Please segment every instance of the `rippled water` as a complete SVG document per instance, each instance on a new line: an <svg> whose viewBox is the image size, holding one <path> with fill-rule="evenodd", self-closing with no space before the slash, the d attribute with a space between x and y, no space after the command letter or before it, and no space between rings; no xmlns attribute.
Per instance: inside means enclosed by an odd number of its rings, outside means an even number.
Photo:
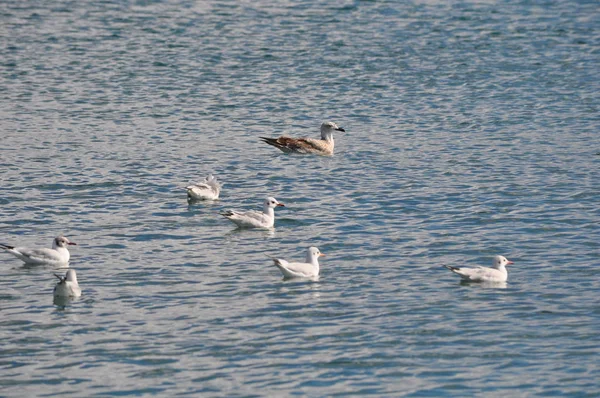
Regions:
<svg viewBox="0 0 600 398"><path fill-rule="evenodd" d="M0 114L2 125L0 204L1 242L46 247L59 232L76 241L70 265L77 270L84 296L64 307L52 304L53 268L23 267L15 257L1 253L0 396L289 396L596 396L600 390L599 203L600 10L596 1L486 2L332 2L31 1L0 4ZM336 135L336 154L331 158L286 156L257 138L282 134L316 136L323 120L335 121L347 131ZM441 265L489 265L496 253L515 261L505 288L462 284ZM287 204L277 211L276 232L238 231L218 211L259 208L268 194ZM319 282L285 281L266 255L300 260L310 244L325 252ZM220 202L188 204L183 186L212 172L225 183Z"/></svg>

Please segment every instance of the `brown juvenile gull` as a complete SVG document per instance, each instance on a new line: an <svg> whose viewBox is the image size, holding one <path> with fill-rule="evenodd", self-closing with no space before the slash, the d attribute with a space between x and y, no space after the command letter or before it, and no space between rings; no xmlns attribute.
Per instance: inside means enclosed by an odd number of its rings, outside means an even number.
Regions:
<svg viewBox="0 0 600 398"><path fill-rule="evenodd" d="M284 136L283 135L277 138L260 137L264 142L277 148L286 153L314 154L321 155L332 155L334 151L334 142L333 135L334 131L346 132L343 128L339 127L334 122L324 122L321 126L321 139L305 138L295 138Z"/></svg>

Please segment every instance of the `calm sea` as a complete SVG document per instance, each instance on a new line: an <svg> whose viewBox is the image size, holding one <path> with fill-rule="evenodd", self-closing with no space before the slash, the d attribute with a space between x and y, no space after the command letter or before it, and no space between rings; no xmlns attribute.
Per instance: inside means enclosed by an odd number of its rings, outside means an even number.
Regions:
<svg viewBox="0 0 600 398"><path fill-rule="evenodd" d="M10 254L0 252L0 397L212 396L217 397L297 396L519 397L548 396L600 396L600 9L597 1L229 1L22 1L0 3L0 243L49 247L54 236L63 234L73 240L71 267L77 270L84 296L63 306L53 304L54 268L25 266ZM347 131L336 135L336 153L332 158L289 156L259 141L259 136L318 136L321 122L333 120ZM227 209L259 209L265 196L274 196L287 206L277 210L275 231L240 231L217 213ZM464 285L442 265L488 266L497 253L514 261L506 286ZM301 260L310 245L324 252L320 281L284 281L267 256ZM220 202L188 204L184 186L211 173L224 183Z"/></svg>

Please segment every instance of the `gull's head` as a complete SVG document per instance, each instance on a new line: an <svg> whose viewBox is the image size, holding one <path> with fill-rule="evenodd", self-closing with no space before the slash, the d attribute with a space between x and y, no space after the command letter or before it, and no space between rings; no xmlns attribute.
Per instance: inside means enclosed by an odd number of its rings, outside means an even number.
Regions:
<svg viewBox="0 0 600 398"><path fill-rule="evenodd" d="M55 238L53 242L53 248L65 248L69 245L76 245L76 243L72 242L69 241L66 237L62 236L59 236Z"/></svg>
<svg viewBox="0 0 600 398"><path fill-rule="evenodd" d="M211 174L209 174L205 179L206 182L209 183L214 183L218 184L218 181L216 177Z"/></svg>
<svg viewBox="0 0 600 398"><path fill-rule="evenodd" d="M74 282L78 282L77 281L76 271L74 269L70 269L66 272L65 279L67 281Z"/></svg>
<svg viewBox="0 0 600 398"><path fill-rule="evenodd" d="M494 257L494 261L493 264L494 268L498 268L502 266L507 266L505 265L513 264L513 262L508 260L506 257L499 255L498 255Z"/></svg>
<svg viewBox="0 0 600 398"><path fill-rule="evenodd" d="M279 202L273 197L267 197L264 202L264 206L270 208L281 207L285 207L285 205L284 204Z"/></svg>
<svg viewBox="0 0 600 398"><path fill-rule="evenodd" d="M321 253L319 249L315 247L309 247L307 252L308 256L309 257L313 259L318 259L318 257L321 257L326 255L322 253Z"/></svg>
<svg viewBox="0 0 600 398"><path fill-rule="evenodd" d="M329 122L326 122L322 123L321 128L321 133L324 134L330 134L334 132L335 131L345 132L345 130L337 125L336 123L327 121Z"/></svg>
<svg viewBox="0 0 600 398"><path fill-rule="evenodd" d="M211 174L209 176L205 178L206 183L213 187L216 191L220 193L221 185L221 183L217 180L218 179Z"/></svg>

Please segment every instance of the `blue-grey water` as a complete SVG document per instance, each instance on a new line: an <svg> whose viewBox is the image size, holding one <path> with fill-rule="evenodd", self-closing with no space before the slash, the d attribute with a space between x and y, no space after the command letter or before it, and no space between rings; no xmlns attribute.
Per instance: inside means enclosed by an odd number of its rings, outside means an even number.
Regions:
<svg viewBox="0 0 600 398"><path fill-rule="evenodd" d="M597 1L284 1L24 1L0 3L0 243L47 247L60 233L75 241L70 266L77 270L84 296L63 306L53 304L54 268L26 267L9 253L0 253L0 395L8 397L177 396L557 396L588 397L600 395L600 8ZM318 136L319 125L329 119L347 130L337 135L334 157L287 156L259 141L259 136ZM227 209L258 209L269 194L287 205L277 211L275 232L240 231L217 213ZM488 266L497 253L514 261L506 286L464 285L441 265ZM320 281L285 281L266 255L301 260L311 244L324 252ZM184 186L213 172L225 184L219 202L187 204Z"/></svg>

